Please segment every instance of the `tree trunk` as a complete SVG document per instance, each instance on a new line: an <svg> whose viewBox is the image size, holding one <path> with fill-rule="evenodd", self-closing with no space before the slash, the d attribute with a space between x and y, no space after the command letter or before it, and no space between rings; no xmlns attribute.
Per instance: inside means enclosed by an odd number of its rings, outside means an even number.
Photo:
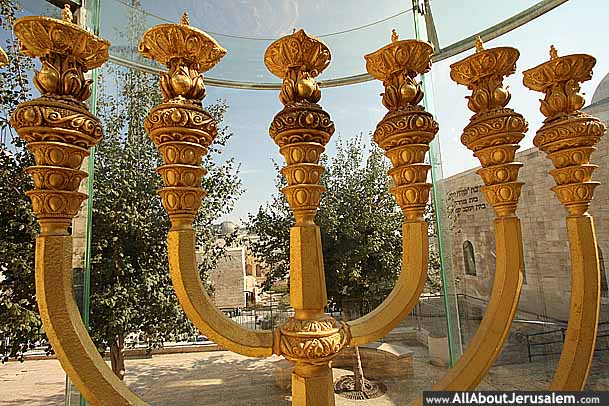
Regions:
<svg viewBox="0 0 609 406"><path fill-rule="evenodd" d="M353 371L354 375L354 390L363 392L365 385L365 377L363 371L359 348L360 347L356 346L354 347L355 351L356 363ZM343 302L343 318L345 322L350 320L352 315L352 304L348 299Z"/></svg>
<svg viewBox="0 0 609 406"><path fill-rule="evenodd" d="M125 338L123 335L119 335L111 342L110 347L111 368L114 373L119 379L123 380L125 374L124 351Z"/></svg>

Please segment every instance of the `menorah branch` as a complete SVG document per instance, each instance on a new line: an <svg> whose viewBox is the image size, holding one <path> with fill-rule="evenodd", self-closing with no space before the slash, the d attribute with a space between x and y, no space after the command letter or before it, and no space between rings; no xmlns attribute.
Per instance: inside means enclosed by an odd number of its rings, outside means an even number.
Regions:
<svg viewBox="0 0 609 406"><path fill-rule="evenodd" d="M254 331L243 327L229 319L211 301L201 281L196 259L196 238L193 223L206 193L201 187L201 180L207 171L200 164L217 134L216 122L200 103L205 95L202 72L212 68L226 52L214 39L202 31L188 25L188 18L183 18L182 24L164 24L153 27L144 33L138 49L142 55L167 65L170 71L161 75L160 85L164 98L163 102L153 108L143 124L162 156L165 164L156 169L161 174L164 186L159 192L172 225L168 235L168 251L170 274L175 292L182 307L188 317L198 329L224 348L243 355L257 357L271 356L273 348L273 333L269 331Z"/></svg>
<svg viewBox="0 0 609 406"><path fill-rule="evenodd" d="M380 305L368 314L358 319L348 322L352 337L349 345L361 345L382 338L400 323L412 310L417 303L426 282L429 256L428 225L422 217L428 201L431 184L426 182L430 166L425 161L425 155L433 138L438 131L438 125L431 114L418 104L423 99L422 86L416 79L416 75L426 73L431 67L432 46L428 43L414 40L396 41L364 57L368 72L376 78L383 81L385 92L382 96L382 102L389 111L378 124L373 136L375 142L385 151L393 166L388 172L395 185L390 189L405 217L402 229L402 270L396 284L390 293Z"/></svg>
<svg viewBox="0 0 609 406"><path fill-rule="evenodd" d="M590 79L596 60L590 55L576 54L559 57L553 45L550 50L550 60L524 72L524 85L533 90L543 92L545 96L541 103L540 111L546 118L534 139L534 145L547 154L555 168L550 173L557 184L552 189L568 213L566 220L570 247L572 284L569 317L562 354L551 385L552 390L583 390L589 373L595 348L600 306L600 269L593 220L588 211L595 189L599 183L591 180L593 171L598 167L590 163L590 157L607 128L600 120L579 110L585 103L579 84Z"/></svg>
<svg viewBox="0 0 609 406"><path fill-rule="evenodd" d="M174 288L182 309L197 328L216 343L228 350L250 357L267 357L273 354L273 332L269 330L256 330L246 329L228 318L213 303L205 291L200 278L197 264L195 251L196 243L194 230L175 230L168 233L168 252L170 273Z"/></svg>
<svg viewBox="0 0 609 406"><path fill-rule="evenodd" d="M467 86L472 92L467 106L475 113L463 131L461 141L480 161L482 168L477 171L485 185L482 189L488 202L493 206L496 216L494 226L496 259L494 279L489 302L480 325L461 358L433 389L438 390L472 390L478 385L499 355L507 337L517 309L523 282L524 260L521 225L516 213L522 183L517 181L518 172L522 164L514 161L519 142L528 128L528 124L521 115L506 107L511 96L503 84L503 77L513 73L519 53L516 49L507 47L484 49L479 39L476 53L451 65L451 78L458 83ZM423 402L418 398L417 405Z"/></svg>
<svg viewBox="0 0 609 406"><path fill-rule="evenodd" d="M91 405L132 405L145 406L146 404L130 391L105 363L87 332L74 299L72 279L72 238L67 230L87 195L78 191L81 182L88 174L80 169L84 158L89 155L89 148L94 146L102 139L102 127L97 118L88 111L85 101L90 95L91 81L84 78L86 71L100 66L108 59L108 42L93 35L71 22L71 13L65 12L66 21L43 17L24 17L16 21L14 30L20 41L21 52L41 60L43 68L32 78L42 97L21 103L11 116L11 124L33 153L36 165L27 169L34 181L34 189L27 192L42 230L36 241L35 272L37 302L45 332L63 368L77 387Z"/></svg>

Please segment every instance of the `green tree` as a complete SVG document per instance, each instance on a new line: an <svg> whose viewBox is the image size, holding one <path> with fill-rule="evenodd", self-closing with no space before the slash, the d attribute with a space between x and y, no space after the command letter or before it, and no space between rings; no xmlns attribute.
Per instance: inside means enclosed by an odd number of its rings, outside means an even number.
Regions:
<svg viewBox="0 0 609 406"><path fill-rule="evenodd" d="M345 142L337 140L336 156L329 160L322 158L326 169L320 183L327 189L322 196L316 220L322 235L324 262L329 302L343 307L348 313L353 312L358 315L378 305L392 288L400 271L402 256L401 226L403 219L401 212L389 190L393 184L387 172L391 167L383 156L383 151L373 143L366 149L360 137ZM280 190L288 184L282 175L278 175L276 182L278 192L271 197L271 201L260 207L255 215L250 214L248 228L260 238L251 243L252 252L270 268L264 288L269 289L275 282L286 278L289 273L289 228L295 223L286 198ZM434 243L430 252L430 266L426 291L432 293L440 292L439 257ZM432 242L437 238L434 207L431 203L425 209L424 218L429 224L428 236ZM278 171L280 166L275 162L275 167Z"/></svg>
<svg viewBox="0 0 609 406"><path fill-rule="evenodd" d="M0 202L0 286L0 354L3 362L13 357L23 360L23 354L33 343L44 339L44 333L37 312L34 283L34 241L38 231L38 225L31 209L31 202L24 193L32 187L32 180L23 170L33 164L33 158L27 150L24 143L12 130L9 124L10 116L16 105L32 97L28 77L33 71L33 61L18 52L18 43L11 29L18 9L17 2L9 0L0 0L0 27L6 40L4 45L9 61L8 65L0 69Z"/></svg>
<svg viewBox="0 0 609 406"><path fill-rule="evenodd" d="M125 370L123 353L131 334L145 341L149 348L162 346L163 342L194 334L194 329L183 313L173 291L168 271L166 234L169 228L169 220L156 192L163 184L154 170L162 164L162 158L143 129L143 122L152 107L161 101L158 80L156 76L109 64L104 70L102 83L116 84L116 88L102 87L98 104L99 117L105 126L105 136L98 148L95 161L91 289L91 332L101 352L109 346L112 369L121 379ZM202 165L209 171L202 185L208 192L194 223L198 233L198 244L206 261L199 266L202 274L212 269L223 251L214 241L211 223L230 211L241 191L238 168L232 159L223 162L219 159L224 145L231 136L226 127L220 127L219 134ZM220 102L209 107L210 112L220 123L227 108L225 103Z"/></svg>
<svg viewBox="0 0 609 406"><path fill-rule="evenodd" d="M327 189L322 196L316 222L321 230L327 289L329 302L343 307L348 312L362 313L364 307L377 305L377 301L366 303L372 297L383 297L389 292L399 272L401 264L401 232L402 214L389 191L391 180L387 175L388 165L384 160L382 151L373 143L367 150L359 137L346 142L337 141L336 155L330 160L323 160L326 170L320 182ZM285 196L279 192L272 197L272 201L260 207L256 215L250 215L248 227L260 239L252 243L252 251L270 267L266 286L270 287L275 281L286 278L289 272L289 230L294 221ZM279 175L276 184L279 190L285 185L285 179Z"/></svg>

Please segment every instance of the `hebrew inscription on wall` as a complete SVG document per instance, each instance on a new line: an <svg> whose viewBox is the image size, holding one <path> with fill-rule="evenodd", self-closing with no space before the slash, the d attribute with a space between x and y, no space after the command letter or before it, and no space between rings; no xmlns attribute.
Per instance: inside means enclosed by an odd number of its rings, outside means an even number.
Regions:
<svg viewBox="0 0 609 406"><path fill-rule="evenodd" d="M484 185L480 184L478 185L466 186L456 189L451 190L447 192L447 200L449 211L451 211L454 216L458 216L465 213L469 213L480 210L486 209L486 203L480 189Z"/></svg>

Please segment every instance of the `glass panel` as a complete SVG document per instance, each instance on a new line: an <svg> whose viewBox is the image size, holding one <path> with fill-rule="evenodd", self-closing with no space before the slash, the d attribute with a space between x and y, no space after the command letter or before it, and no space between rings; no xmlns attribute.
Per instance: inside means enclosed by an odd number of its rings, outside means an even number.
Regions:
<svg viewBox="0 0 609 406"><path fill-rule="evenodd" d="M480 164L458 140L472 113L467 108L467 89L449 80L450 65L472 52L435 63L425 82L428 89L427 109L433 112L441 128L430 160L436 170L435 202L441 218L434 231L444 237L444 286L438 261L440 241L432 234L430 280L419 303L407 318L381 340L359 349L365 376L386 386L383 404L403 405L440 380L450 366L450 346L467 348L487 309L497 261L493 228L494 214L481 192L482 181L475 172ZM516 46L521 52L517 73L505 79L513 96L509 106L524 115L530 126L516 159L524 163L519 176L525 183L518 212L521 219L524 242L526 280L515 319L502 352L479 389L546 389L552 377L563 343L571 291L569 254L564 220L565 212L551 191L550 161L531 144L543 118L538 110L540 96L522 87L522 71L548 59L549 34L561 55L583 51L598 57L594 78L581 86L588 98L585 111L609 121L609 58L606 52L606 13L594 12L607 7L601 0L594 3L570 2L484 46ZM333 62L321 78L334 79L365 73L363 55L389 42L391 28L397 28L402 38L415 37L409 2L357 0L348 9L334 1L292 2L198 2L183 0L168 7L162 2L130 2L102 0L101 36L111 40L113 57L136 62L146 69L159 67L139 57L136 47L142 32L153 25L178 20L183 9L189 11L192 25L208 30L230 53L208 76L213 79L278 84L279 80L268 73L261 60L271 40L300 26L322 37L333 51ZM125 382L146 400L154 404L189 405L193 403L243 405L252 403L285 404L289 398L290 366L278 357L259 360L238 356L221 349L198 332L180 342L172 336L161 349L148 353L145 334L140 330L130 337ZM227 210L212 221L207 238L217 238L213 226L248 233L243 227L248 217L277 193L274 161L283 166L283 159L268 134L269 123L282 107L275 91L255 91L208 87L207 106L224 99L229 107L223 122L234 133L216 162L235 157L243 190L233 211ZM211 280L219 288L214 292L226 315L242 326L254 329L275 327L290 315L286 280L266 292L261 289L266 270L254 260L242 243L212 271ZM380 102L381 85L377 80L352 86L324 89L321 104L331 115L338 129L327 149L328 160L336 157L338 140L346 142L363 133L364 144L385 112ZM599 165L593 178L604 183L597 188L591 211L595 218L601 272L601 322L589 388L607 390L606 354L609 349L609 300L607 290L607 256L609 252L609 215L605 202L609 192L609 141L605 136L592 160ZM452 3L445 0L430 0L441 45L447 46L538 3L533 1ZM35 394L43 405L59 399L64 375L56 360L44 360L37 364L28 360L24 367L6 366L23 372L26 390L16 395L15 403L27 403ZM347 353L333 365L336 383L356 367L355 354ZM358 297L350 317L369 312L386 293ZM83 266L83 213L72 229L80 245L74 258L75 276ZM105 90L99 101L110 102L124 87L108 74L101 79ZM23 0L27 14L59 15L57 9L43 2ZM157 157L151 153L125 163L124 172L142 164L149 176L156 176L148 164ZM43 393L36 384L44 367L49 391ZM331 303L327 311L338 318L346 318L338 303ZM567 34L549 32L550 27L577 26ZM164 268L162 292L171 296L171 287ZM160 301L142 300L142 308L156 306ZM151 187L146 202L159 203ZM107 69L127 70L116 63L108 63ZM122 203L135 205L135 197L125 196ZM133 241L164 231L156 228ZM156 78L147 75L147 85L156 86ZM140 178L132 172L126 181L137 182ZM137 82L129 91L136 94L142 82ZM149 109L152 100L145 99L142 109ZM99 254L97 265L111 256ZM119 309L120 300L104 309ZM121 127L113 131L124 135L127 127ZM105 112L105 125L114 114ZM202 263L207 256L201 251L198 256ZM141 135L141 122L133 128ZM95 295L105 287L99 282ZM125 36L125 27L133 29ZM141 212L150 213L148 205Z"/></svg>
<svg viewBox="0 0 609 406"><path fill-rule="evenodd" d="M402 38L414 38L415 34L410 11L412 7L410 2L358 0L349 3L349 7L325 0L318 0L306 2L287 2L275 1L264 3L254 1L240 2L211 2L202 7L191 0L180 1L178 6L169 10L163 9L162 3L118 0L102 0L101 35L112 42L111 52L115 60L157 69L159 65L137 54L137 44L142 33L148 28L157 24L180 21L182 11L189 11L191 24L206 31L229 51L223 60L207 75L210 82L242 87L279 84L280 80L268 72L263 64L264 52L271 42L295 28L303 27L310 33L317 36L327 43L332 52L333 62L321 77L321 81L350 80L367 80L363 55L386 44L392 29L396 28ZM471 1L457 5L444 0L434 0L429 2L442 50L482 30L507 19L531 6L543 3L529 0L502 3L498 7L489 3ZM137 36L121 36L118 27L130 26L135 13L138 17Z"/></svg>
<svg viewBox="0 0 609 406"><path fill-rule="evenodd" d="M437 32L439 42L442 49L450 45L486 29L522 11L539 2L534 0L520 0L501 2L489 2L474 0L469 0L456 2L449 0L430 0L430 4Z"/></svg>
<svg viewBox="0 0 609 406"><path fill-rule="evenodd" d="M519 178L524 183L517 213L521 219L524 242L524 269L526 276L514 321L501 354L478 388L482 390L546 389L553 377L563 344L571 292L571 268L565 221L566 212L551 189L556 184L548 173L552 168L551 161L531 143L544 118L539 111L539 100L544 95L526 89L522 84L522 71L549 60L548 49L554 43L560 55L575 53L589 53L597 58L593 79L582 84L582 92L586 92L587 106L583 109L607 122L609 118L606 87L609 62L599 35L605 28L602 17L591 15L590 8L570 3L566 4L497 39L485 43L484 47L513 46L520 50L520 58L517 63L517 72L503 81L509 86L512 97L508 106L520 113L529 121L529 129L515 158L525 165L520 171ZM496 255L493 223L494 213L481 192L482 180L476 173L480 162L460 143L460 137L472 114L465 99L471 92L464 87L456 85L449 77L450 65L473 53L469 51L433 65L433 83L443 156L444 178L441 182L446 191L443 197L449 212L442 218L442 225L451 246L448 256L455 274L459 306L459 322L465 351L487 308L494 279ZM594 217L600 252L606 253L604 233L609 232L609 214L603 207L609 174L604 163L609 153L609 144L604 136L592 157L593 163L600 165L592 177L603 184L596 189L590 212ZM609 304L601 293L601 311L597 347L587 388L606 390L607 371L601 367L608 348L607 331ZM477 25L479 18L472 18L472 25L451 26L437 10L445 2L434 0L432 6L440 40L446 44L446 37L468 35L483 27ZM586 21L585 26L570 35L558 34L548 38L548 27L556 27L568 21ZM488 25L494 23L482 10L491 4L479 2L463 9L473 13L481 12L481 19ZM493 3L493 7L527 7L528 2L509 2L500 4ZM473 261L469 255L469 242L473 248ZM476 272L468 272L474 263Z"/></svg>
<svg viewBox="0 0 609 406"><path fill-rule="evenodd" d="M272 75L265 67L263 61L265 50L274 40L296 28L305 28L309 33L320 37L331 49L333 62L322 74L321 79L330 80L365 73L364 55L387 43L393 28L397 28L403 38L413 38L411 14L403 1L400 7L396 7L397 2L383 1L389 6L385 8L375 6L373 10L383 10L386 15L382 17L378 16L379 12L361 13L361 8L331 8L328 12L324 7L336 3L322 1L307 3L302 12L281 7L273 8L276 13L264 14L252 2L249 8L229 2L210 5L204 9L184 1L184 7L172 8L171 13L159 12L159 3L146 3L136 7L119 0L102 0L102 10L100 35L112 42L111 53L116 57L158 69L158 64L140 56L137 51L137 45L144 31L157 24L180 21L182 10L189 11L191 25L203 29L215 38L228 52L221 62L207 75L211 79L238 82L281 84L280 79ZM138 19L138 27L133 36L120 35L121 27L128 26L136 14ZM242 30L253 25L258 27L259 36ZM226 27L234 27L235 31L226 33ZM358 21L368 21L358 27ZM356 13L360 17L350 20ZM350 21L348 28L344 21ZM338 21L329 25L328 21Z"/></svg>

